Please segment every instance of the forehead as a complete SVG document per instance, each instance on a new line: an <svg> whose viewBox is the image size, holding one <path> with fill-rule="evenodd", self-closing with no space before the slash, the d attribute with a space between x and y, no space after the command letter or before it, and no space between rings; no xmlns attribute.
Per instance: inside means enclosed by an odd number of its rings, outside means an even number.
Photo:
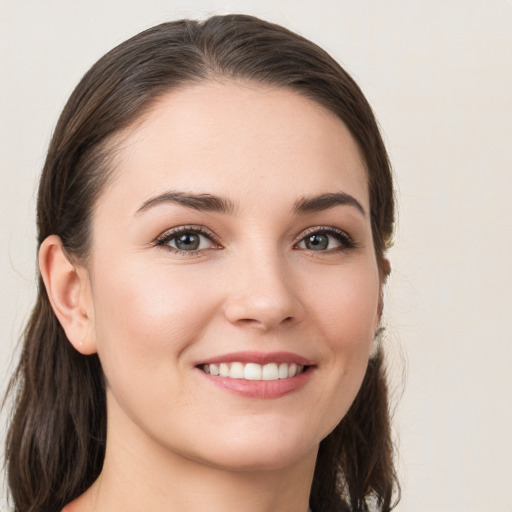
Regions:
<svg viewBox="0 0 512 512"><path fill-rule="evenodd" d="M295 201L300 196L331 192L335 189L354 195L368 210L367 176L366 169L357 144L344 124L338 117L315 102L289 89L268 87L252 83L213 82L196 85L191 85L162 95L143 118L123 132L123 142L116 153L113 183L108 194L115 190L124 195L124 202L133 199L136 203L144 195L148 197L161 192L165 188L232 196L242 200L258 193L263 203L267 193L279 191L283 200Z"/></svg>

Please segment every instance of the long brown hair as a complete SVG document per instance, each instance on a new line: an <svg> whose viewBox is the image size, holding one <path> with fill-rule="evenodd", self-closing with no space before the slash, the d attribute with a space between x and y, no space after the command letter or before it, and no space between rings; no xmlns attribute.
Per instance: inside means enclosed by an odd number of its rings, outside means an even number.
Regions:
<svg viewBox="0 0 512 512"><path fill-rule="evenodd" d="M70 97L59 119L48 152L40 183L37 207L38 244L51 234L58 235L71 259L86 264L89 251L91 212L112 171L109 165L117 134L143 115L162 94L178 87L217 78L247 80L272 86L290 88L327 108L343 121L357 141L367 167L372 229L375 249L383 278L387 272L384 256L393 232L394 210L392 178L387 155L372 110L356 83L328 54L313 43L279 26L245 15L214 16L203 22L184 20L161 24L137 35L110 51L88 71ZM84 492L100 474L104 457L106 436L106 401L101 365L96 355L83 356L72 348L52 310L40 275L37 301L25 331L21 359L8 389L14 404L6 445L8 480L15 512L42 512L57 511ZM314 512L391 510L398 490L390 432L388 400L383 355L380 349L369 363L362 387L348 413L336 428L320 445L310 500Z"/></svg>

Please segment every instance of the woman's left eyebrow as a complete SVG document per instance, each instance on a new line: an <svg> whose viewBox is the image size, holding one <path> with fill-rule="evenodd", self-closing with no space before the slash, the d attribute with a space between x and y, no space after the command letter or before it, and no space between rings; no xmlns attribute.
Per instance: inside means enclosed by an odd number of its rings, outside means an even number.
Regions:
<svg viewBox="0 0 512 512"><path fill-rule="evenodd" d="M354 208L366 218L366 213L360 202L353 196L344 192L338 192L334 193L327 193L309 197L305 197L297 201L294 206L294 211L297 213L308 213L317 212L340 206L349 206Z"/></svg>
<svg viewBox="0 0 512 512"><path fill-rule="evenodd" d="M175 191L167 191L145 201L135 214L141 213L153 207L167 203L172 203L198 210L222 213L226 214L235 212L235 206L233 202L226 198L205 193L203 194L197 194Z"/></svg>

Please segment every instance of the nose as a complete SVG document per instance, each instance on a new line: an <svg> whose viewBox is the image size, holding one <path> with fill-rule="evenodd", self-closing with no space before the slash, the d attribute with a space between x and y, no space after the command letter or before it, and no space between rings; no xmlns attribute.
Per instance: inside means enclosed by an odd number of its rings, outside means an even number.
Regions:
<svg viewBox="0 0 512 512"><path fill-rule="evenodd" d="M240 326L246 326L266 330L270 330L284 324L294 324L303 319L304 310L299 291L299 285L284 261L278 254L265 257L240 258L244 260L230 269L228 292L224 306L224 313L230 323Z"/></svg>

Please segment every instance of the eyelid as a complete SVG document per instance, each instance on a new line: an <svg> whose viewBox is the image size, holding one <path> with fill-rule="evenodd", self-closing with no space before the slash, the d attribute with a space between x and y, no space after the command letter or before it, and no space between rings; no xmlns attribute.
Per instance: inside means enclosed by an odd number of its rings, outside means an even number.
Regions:
<svg viewBox="0 0 512 512"><path fill-rule="evenodd" d="M202 225L183 225L168 229L156 237L153 243L154 246L165 248L165 249L178 254L192 255L196 255L199 253L209 249L218 249L222 248L217 236L214 232ZM183 233L196 233L209 239L215 247L209 247L208 249L204 249L192 251L183 251L165 244L169 241Z"/></svg>
<svg viewBox="0 0 512 512"><path fill-rule="evenodd" d="M339 248L322 251L317 251L320 253L339 252L350 249L357 248L358 246L355 240L344 230L331 226L325 226L321 225L319 226L313 226L301 232L294 244L294 248L309 235L317 233L322 233L333 236L338 239L343 246Z"/></svg>
<svg viewBox="0 0 512 512"><path fill-rule="evenodd" d="M183 225L168 229L156 237L153 243L155 246L164 248L169 251L178 254L193 256L205 251L213 249L221 249L222 245L219 241L218 237L213 231L202 225ZM334 253L352 249L357 247L357 244L351 236L344 230L331 226L321 226L313 226L303 230L297 238L293 245L294 249L307 250L303 248L297 248L297 245L305 239L309 235L320 233L330 235L337 239L341 246L323 251L318 251L318 254ZM183 233L196 233L209 239L212 243L213 247L203 249L184 251L171 246L166 243Z"/></svg>

